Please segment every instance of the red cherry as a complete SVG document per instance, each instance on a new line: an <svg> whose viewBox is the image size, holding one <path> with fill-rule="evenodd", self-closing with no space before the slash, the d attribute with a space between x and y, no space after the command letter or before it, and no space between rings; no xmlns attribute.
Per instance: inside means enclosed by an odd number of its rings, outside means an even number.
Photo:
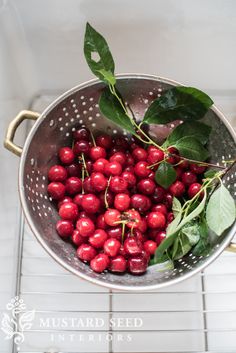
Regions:
<svg viewBox="0 0 236 353"><path fill-rule="evenodd" d="M201 189L202 185L198 183L194 183L190 185L188 189L188 194L189 198L193 198ZM203 191L200 195L202 198L204 194L204 193Z"/></svg>
<svg viewBox="0 0 236 353"><path fill-rule="evenodd" d="M164 152L159 149L155 147L151 148L153 149L149 149L147 158L147 162L150 164L154 164L163 160L164 158Z"/></svg>
<svg viewBox="0 0 236 353"><path fill-rule="evenodd" d="M56 229L59 235L63 238L68 238L73 233L74 227L72 222L68 220L59 220L56 225Z"/></svg>
<svg viewBox="0 0 236 353"><path fill-rule="evenodd" d="M102 148L107 149L111 148L112 144L112 140L111 136L107 135L108 134L104 134L99 136L96 138L96 145L102 147Z"/></svg>
<svg viewBox="0 0 236 353"><path fill-rule="evenodd" d="M97 255L97 251L89 244L81 244L77 250L77 256L78 256L80 260L84 261L88 261L89 262Z"/></svg>
<svg viewBox="0 0 236 353"><path fill-rule="evenodd" d="M156 186L156 187L152 196L152 200L154 203L158 203L162 202L166 193L165 189L160 186Z"/></svg>
<svg viewBox="0 0 236 353"><path fill-rule="evenodd" d="M156 242L151 240L149 240L144 243L144 247L145 251L151 255L154 255L155 253L155 249L156 251L157 246Z"/></svg>
<svg viewBox="0 0 236 353"><path fill-rule="evenodd" d="M74 164L71 164L67 166L66 167L67 172L69 176L72 176L79 177L81 172L81 165L73 163Z"/></svg>
<svg viewBox="0 0 236 353"><path fill-rule="evenodd" d="M87 193L94 193L95 191L93 187L92 186L91 181L91 177L86 177L84 180L83 185L84 191Z"/></svg>
<svg viewBox="0 0 236 353"><path fill-rule="evenodd" d="M161 231L157 233L156 236L156 241L158 247L161 243L166 237L166 233L165 231Z"/></svg>
<svg viewBox="0 0 236 353"><path fill-rule="evenodd" d="M174 216L173 212L169 212L167 215L167 222L168 224L172 222L174 220Z"/></svg>
<svg viewBox="0 0 236 353"><path fill-rule="evenodd" d="M104 219L107 225L112 226L116 226L118 221L120 221L120 212L118 210L114 209L109 209L105 212L104 217Z"/></svg>
<svg viewBox="0 0 236 353"><path fill-rule="evenodd" d="M137 176L141 178L144 178L148 176L150 172L150 169L148 167L148 163L144 161L141 161L137 163L134 168L134 171Z"/></svg>
<svg viewBox="0 0 236 353"><path fill-rule="evenodd" d="M171 164L175 164L178 163L179 159L178 154L179 154L178 150L174 147L168 147L167 151L166 161Z"/></svg>
<svg viewBox="0 0 236 353"><path fill-rule="evenodd" d="M73 198L73 202L79 207L77 208L81 210L82 208L82 200L84 195L82 194L78 194Z"/></svg>
<svg viewBox="0 0 236 353"><path fill-rule="evenodd" d="M86 160L86 168L89 174L92 173L93 169L93 162L90 160Z"/></svg>
<svg viewBox="0 0 236 353"><path fill-rule="evenodd" d="M154 193L156 186L155 182L152 180L147 178L145 179L140 180L138 184L137 183L138 190L142 193L146 195L152 195Z"/></svg>
<svg viewBox="0 0 236 353"><path fill-rule="evenodd" d="M143 217L139 223L137 228L143 233L145 233L147 229L147 223L145 219Z"/></svg>
<svg viewBox="0 0 236 353"><path fill-rule="evenodd" d="M128 210L123 214L125 218L127 221L126 226L129 228L133 229L138 228L141 220L141 216L140 216L139 212L133 209L129 209L131 210Z"/></svg>
<svg viewBox="0 0 236 353"><path fill-rule="evenodd" d="M95 146L90 149L90 153L89 154L91 159L95 161L96 160L100 158L106 158L106 152L104 148L99 146Z"/></svg>
<svg viewBox="0 0 236 353"><path fill-rule="evenodd" d="M89 140L90 135L90 131L89 133L88 129L84 128L81 128L73 132L73 137L76 141L83 140Z"/></svg>
<svg viewBox="0 0 236 353"><path fill-rule="evenodd" d="M133 238L137 240L137 241L142 243L147 240L147 239L146 235L137 228L136 229L132 229L134 230L128 232L127 234L126 232L126 238Z"/></svg>
<svg viewBox="0 0 236 353"><path fill-rule="evenodd" d="M107 205L108 203L108 207L112 207L114 199L114 195L111 191L107 190L107 192L105 191L101 192L98 196L100 200L102 208L103 207L107 207ZM105 201L105 193L106 195L106 202ZM106 203L107 202L107 204Z"/></svg>
<svg viewBox="0 0 236 353"><path fill-rule="evenodd" d="M113 176L117 176L121 174L122 172L122 167L120 163L116 162L109 162L105 165L104 169L104 173L108 176L113 175Z"/></svg>
<svg viewBox="0 0 236 353"><path fill-rule="evenodd" d="M62 204L59 210L59 214L62 219L73 221L77 219L78 217L78 207L75 203L69 202L71 203L66 203Z"/></svg>
<svg viewBox="0 0 236 353"><path fill-rule="evenodd" d="M77 155L81 155L79 154L84 153L85 155L89 155L88 154L90 150L90 146L88 141L86 140L81 140L76 142L75 143L73 149L74 154Z"/></svg>
<svg viewBox="0 0 236 353"><path fill-rule="evenodd" d="M102 273L108 266L110 261L108 256L106 254L100 253L91 260L90 265L91 269L96 272L98 273Z"/></svg>
<svg viewBox="0 0 236 353"><path fill-rule="evenodd" d="M183 169L187 169L189 166L189 162L186 160L180 160L179 164L178 165L179 168Z"/></svg>
<svg viewBox="0 0 236 353"><path fill-rule="evenodd" d="M114 207L120 211L124 211L128 209L130 205L130 199L129 195L122 193L120 193L116 195L114 201Z"/></svg>
<svg viewBox="0 0 236 353"><path fill-rule="evenodd" d="M106 159L102 158L100 158L96 160L93 165L93 170L94 172L98 172L103 173L105 169L105 165L108 163L109 163Z"/></svg>
<svg viewBox="0 0 236 353"><path fill-rule="evenodd" d="M95 172L91 174L91 184L95 191L96 190L98 192L105 190L107 186L107 178L105 178L103 174L99 172Z"/></svg>
<svg viewBox="0 0 236 353"><path fill-rule="evenodd" d="M183 169L178 166L178 167L175 168L176 174L177 174L176 179L179 180L181 179L183 171Z"/></svg>
<svg viewBox="0 0 236 353"><path fill-rule="evenodd" d="M147 217L147 223L150 228L164 228L166 221L165 216L160 212L150 212Z"/></svg>
<svg viewBox="0 0 236 353"><path fill-rule="evenodd" d="M119 152L125 152L125 149L123 147L119 146L113 146L109 151L109 156L112 156L114 153Z"/></svg>
<svg viewBox="0 0 236 353"><path fill-rule="evenodd" d="M162 204L158 204L152 207L152 209L153 212L160 212L166 216L167 214L167 209L166 205Z"/></svg>
<svg viewBox="0 0 236 353"><path fill-rule="evenodd" d="M63 166L59 165L53 165L49 170L48 175L48 179L51 181L60 182L64 181L67 177L67 172L66 170Z"/></svg>
<svg viewBox="0 0 236 353"><path fill-rule="evenodd" d="M121 147L126 150L129 148L129 144L126 138L121 136L117 137L116 137L113 142L114 142L114 145L118 147Z"/></svg>
<svg viewBox="0 0 236 353"><path fill-rule="evenodd" d="M83 209L87 212L90 213L94 213L98 212L99 209L101 204L99 199L93 194L85 194L83 197L81 204Z"/></svg>
<svg viewBox="0 0 236 353"><path fill-rule="evenodd" d="M67 196L66 196L62 198L58 204L58 208L60 208L62 204L69 202L72 202L73 201L71 197Z"/></svg>
<svg viewBox="0 0 236 353"><path fill-rule="evenodd" d="M155 172L154 171L150 171L149 176L148 174L148 178L154 181L155 179Z"/></svg>
<svg viewBox="0 0 236 353"><path fill-rule="evenodd" d="M126 166L133 166L135 162L134 163L134 158L132 156L128 151L125 156L126 157L126 161L125 162Z"/></svg>
<svg viewBox="0 0 236 353"><path fill-rule="evenodd" d="M81 218L77 221L76 226L77 230L78 230L80 235L83 237L88 237L94 233L95 229L95 227L93 221L89 218Z"/></svg>
<svg viewBox="0 0 236 353"><path fill-rule="evenodd" d="M48 185L47 190L48 192L51 197L55 200L59 200L63 198L65 194L65 185L60 182L52 182Z"/></svg>
<svg viewBox="0 0 236 353"><path fill-rule="evenodd" d="M117 193L122 193L127 190L128 186L128 182L121 177L119 176L115 176L111 178L109 187L112 192Z"/></svg>
<svg viewBox="0 0 236 353"><path fill-rule="evenodd" d="M110 157L109 161L112 162L117 162L121 164L123 166L126 162L126 158L125 153L121 152L117 152L115 153Z"/></svg>
<svg viewBox="0 0 236 353"><path fill-rule="evenodd" d="M150 209L151 205L151 201L150 200L147 196L140 194L133 194L131 198L131 205L132 207L140 212L145 212Z"/></svg>
<svg viewBox="0 0 236 353"><path fill-rule="evenodd" d="M114 238L120 241L121 243L122 239L122 228L121 226L117 226L115 227L111 227L106 230L107 234L109 238Z"/></svg>
<svg viewBox="0 0 236 353"><path fill-rule="evenodd" d="M125 167L124 172L132 172L130 173L134 174L134 166L132 165L128 165L130 166Z"/></svg>
<svg viewBox="0 0 236 353"><path fill-rule="evenodd" d="M96 228L97 228L101 229L106 230L106 229L108 226L105 221L104 216L104 214L100 214L100 216L99 214L96 220Z"/></svg>
<svg viewBox="0 0 236 353"><path fill-rule="evenodd" d="M134 159L136 162L141 161L146 161L148 155L146 150L140 147L135 148L132 152L132 155Z"/></svg>
<svg viewBox="0 0 236 353"><path fill-rule="evenodd" d="M183 196L183 195L185 191L185 186L183 182L176 180L178 181L176 181L171 185L169 189L172 195L176 197L179 197Z"/></svg>
<svg viewBox="0 0 236 353"><path fill-rule="evenodd" d="M127 263L126 258L125 260L124 256L118 255L110 260L109 270L112 272L120 273L124 273L126 271Z"/></svg>
<svg viewBox="0 0 236 353"><path fill-rule="evenodd" d="M73 195L81 192L82 188L82 182L80 178L76 177L71 177L67 179L65 184L66 192L71 195Z"/></svg>
<svg viewBox="0 0 236 353"><path fill-rule="evenodd" d="M168 193L166 193L166 196L165 194L163 202L169 210L170 209L172 208L173 198L172 194Z"/></svg>
<svg viewBox="0 0 236 353"><path fill-rule="evenodd" d="M124 249L127 255L133 256L138 255L142 253L143 247L142 243L139 241L133 236L128 238L124 241Z"/></svg>
<svg viewBox="0 0 236 353"><path fill-rule="evenodd" d="M73 163L75 157L74 153L71 148L67 147L62 147L64 148L60 148L59 153L59 157L60 161L64 164L69 164Z"/></svg>
<svg viewBox="0 0 236 353"><path fill-rule="evenodd" d="M84 212L86 211L81 211L79 214L79 218L90 218L90 219L94 224L96 220L96 219L95 215L90 213Z"/></svg>
<svg viewBox="0 0 236 353"><path fill-rule="evenodd" d="M190 164L190 168L192 172L196 174L200 174L204 173L204 172L206 169L206 167L202 165L194 164Z"/></svg>
<svg viewBox="0 0 236 353"><path fill-rule="evenodd" d="M126 181L127 181L128 185L128 187L133 187L136 183L136 178L134 174L132 172L128 171L124 171L121 175L122 178Z"/></svg>
<svg viewBox="0 0 236 353"><path fill-rule="evenodd" d="M75 229L72 234L72 239L73 243L79 247L82 243L83 244L85 239L80 235L78 230L76 229Z"/></svg>
<svg viewBox="0 0 236 353"><path fill-rule="evenodd" d="M96 229L94 233L89 238L89 243L95 248L99 248L103 247L104 244L108 237L107 233L102 229Z"/></svg>
<svg viewBox="0 0 236 353"><path fill-rule="evenodd" d="M103 247L104 251L104 253L108 255L109 256L113 257L117 255L118 255L120 248L121 244L117 239L113 238L110 238L106 240Z"/></svg>
<svg viewBox="0 0 236 353"><path fill-rule="evenodd" d="M128 259L127 266L129 272L135 275L140 275L146 272L148 264L148 260L145 256L141 255L137 255L139 256L135 256Z"/></svg>
<svg viewBox="0 0 236 353"><path fill-rule="evenodd" d="M187 171L183 173L182 176L182 180L184 184L188 186L193 183L196 183L197 182L197 178L196 174L195 174L190 171Z"/></svg>

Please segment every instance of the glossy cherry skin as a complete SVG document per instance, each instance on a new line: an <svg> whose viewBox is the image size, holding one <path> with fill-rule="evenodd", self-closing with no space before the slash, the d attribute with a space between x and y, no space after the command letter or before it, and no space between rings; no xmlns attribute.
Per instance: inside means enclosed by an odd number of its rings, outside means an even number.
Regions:
<svg viewBox="0 0 236 353"><path fill-rule="evenodd" d="M135 228L135 229L128 231L125 235L126 238L135 238L135 240L141 243L142 243L147 240L147 237L145 233L138 229L140 228Z"/></svg>
<svg viewBox="0 0 236 353"><path fill-rule="evenodd" d="M93 164L93 171L96 172L104 173L105 167L106 164L109 163L106 159L102 158L100 158L96 160Z"/></svg>
<svg viewBox="0 0 236 353"><path fill-rule="evenodd" d="M117 210L122 211L124 211L128 209L130 205L130 199L129 195L122 193L118 193L120 194L116 194L114 201L114 206Z"/></svg>
<svg viewBox="0 0 236 353"><path fill-rule="evenodd" d="M63 166L59 165L53 165L49 170L48 174L48 178L50 181L61 182L65 181L67 177L67 171Z"/></svg>
<svg viewBox="0 0 236 353"><path fill-rule="evenodd" d="M134 159L130 153L128 152L127 151L125 156L126 158L125 165L128 166L133 166L135 163Z"/></svg>
<svg viewBox="0 0 236 353"><path fill-rule="evenodd" d="M71 238L73 243L79 247L79 246L85 242L85 238L80 235L78 230L76 229L75 229L72 234Z"/></svg>
<svg viewBox="0 0 236 353"><path fill-rule="evenodd" d="M106 230L107 234L109 238L114 238L120 241L121 243L122 239L122 228L119 224L119 226L111 227L107 229Z"/></svg>
<svg viewBox="0 0 236 353"><path fill-rule="evenodd" d="M166 221L166 219L162 212L150 212L147 217L147 223L150 228L164 228Z"/></svg>
<svg viewBox="0 0 236 353"><path fill-rule="evenodd" d="M108 267L110 261L108 256L106 254L102 253L100 253L91 260L90 265L91 268L94 272L101 273Z"/></svg>
<svg viewBox="0 0 236 353"><path fill-rule="evenodd" d="M76 226L77 230L78 230L80 235L83 237L88 237L92 235L94 233L95 229L94 222L89 218L81 218L77 221Z"/></svg>
<svg viewBox="0 0 236 353"><path fill-rule="evenodd" d="M195 164L190 164L190 168L193 173L198 174L203 174L205 171L206 170L206 166Z"/></svg>
<svg viewBox="0 0 236 353"><path fill-rule="evenodd" d="M104 214L99 214L97 218L96 219L96 228L97 228L105 230L109 227L108 226L105 221L104 216Z"/></svg>
<svg viewBox="0 0 236 353"><path fill-rule="evenodd" d="M77 155L81 155L81 153L86 154L84 155L88 155L90 150L90 146L88 141L86 140L82 140L75 142L73 149L74 154Z"/></svg>
<svg viewBox="0 0 236 353"><path fill-rule="evenodd" d="M132 152L132 156L136 162L141 161L146 161L148 155L146 150L140 147L135 148Z"/></svg>
<svg viewBox="0 0 236 353"><path fill-rule="evenodd" d="M90 160L86 160L86 168L89 174L91 174L93 170L93 162Z"/></svg>
<svg viewBox="0 0 236 353"><path fill-rule="evenodd" d="M183 173L181 178L183 183L188 186L193 183L197 182L197 177L195 173L194 175L194 173L190 171L187 171Z"/></svg>
<svg viewBox="0 0 236 353"><path fill-rule="evenodd" d="M82 188L82 182L80 178L76 177L71 177L67 179L65 184L66 192L71 195L74 195L81 192Z"/></svg>
<svg viewBox="0 0 236 353"><path fill-rule="evenodd" d="M143 247L142 243L133 236L134 237L128 237L124 242L124 249L126 254L130 256L133 256L138 255L142 253Z"/></svg>
<svg viewBox="0 0 236 353"><path fill-rule="evenodd" d="M161 232L157 232L155 240L156 240L157 245L158 247L161 243L166 237L166 232L164 231L159 231Z"/></svg>
<svg viewBox="0 0 236 353"><path fill-rule="evenodd" d="M156 186L156 187L152 196L152 201L155 203L160 203L162 202L164 198L166 193L165 189L160 186Z"/></svg>
<svg viewBox="0 0 236 353"><path fill-rule="evenodd" d="M183 182L176 180L178 181L176 181L171 185L169 189L172 195L178 198L179 197L183 196L183 195L185 191L185 186Z"/></svg>
<svg viewBox="0 0 236 353"><path fill-rule="evenodd" d="M141 218L141 219L138 225L137 229L138 229L143 233L145 233L147 229L147 222L145 218Z"/></svg>
<svg viewBox="0 0 236 353"><path fill-rule="evenodd" d="M135 275L140 275L146 272L148 264L148 261L146 257L142 255L137 255L139 256L130 257L127 262L127 268L129 272Z"/></svg>
<svg viewBox="0 0 236 353"><path fill-rule="evenodd" d="M115 193L122 193L127 190L128 186L128 182L121 177L119 176L115 176L111 178L109 186L110 190Z"/></svg>
<svg viewBox="0 0 236 353"><path fill-rule="evenodd" d="M151 240L147 240L144 244L144 248L148 254L149 253L150 255L154 255L157 248L157 243L155 241Z"/></svg>
<svg viewBox="0 0 236 353"><path fill-rule="evenodd" d="M91 177L89 177L91 176L87 177L84 179L83 186L85 193L94 193L95 191L91 183Z"/></svg>
<svg viewBox="0 0 236 353"><path fill-rule="evenodd" d="M48 185L47 190L48 192L51 197L55 200L59 200L63 198L65 194L65 185L60 182L52 182Z"/></svg>
<svg viewBox="0 0 236 353"><path fill-rule="evenodd" d="M89 154L90 158L94 161L100 158L106 158L106 150L102 147L99 146L95 146L91 148Z"/></svg>
<svg viewBox="0 0 236 353"><path fill-rule="evenodd" d="M97 196L96 196L93 194L85 194L83 197L81 204L81 205L84 210L85 211L89 213L94 213L98 212L101 205L100 201Z"/></svg>
<svg viewBox="0 0 236 353"><path fill-rule="evenodd" d="M95 248L102 248L104 244L108 237L107 233L102 229L96 229L94 233L89 238L89 243Z"/></svg>
<svg viewBox="0 0 236 353"><path fill-rule="evenodd" d="M103 247L104 251L104 253L111 257L118 255L120 248L121 244L117 239L113 238L110 238L106 240Z"/></svg>
<svg viewBox="0 0 236 353"><path fill-rule="evenodd" d="M150 172L150 169L148 167L148 163L144 161L141 161L137 163L134 168L134 171L137 176L141 178L144 178L148 176Z"/></svg>
<svg viewBox="0 0 236 353"><path fill-rule="evenodd" d="M166 161L171 164L175 164L178 163L179 159L178 154L179 154L178 150L174 147L168 147L167 152L168 150L166 157Z"/></svg>
<svg viewBox="0 0 236 353"><path fill-rule="evenodd" d="M126 226L129 228L133 229L138 228L141 220L141 217L138 211L134 209L129 209L123 213L123 215L127 221Z"/></svg>
<svg viewBox="0 0 236 353"><path fill-rule="evenodd" d="M73 202L72 198L68 196L64 196L61 200L60 198L60 202L58 202L58 208L60 208L62 204L70 202Z"/></svg>
<svg viewBox="0 0 236 353"><path fill-rule="evenodd" d="M91 184L95 191L100 192L106 189L107 185L107 178L101 173L99 172L95 172L91 174Z"/></svg>
<svg viewBox="0 0 236 353"><path fill-rule="evenodd" d="M72 222L68 220L59 220L56 225L56 229L58 234L63 238L67 238L71 236L74 230L74 227Z"/></svg>
<svg viewBox="0 0 236 353"><path fill-rule="evenodd" d="M90 136L90 134L89 130L83 127L84 128L81 128L73 132L73 137L75 141L85 140L89 140Z"/></svg>
<svg viewBox="0 0 236 353"><path fill-rule="evenodd" d="M112 139L110 135L105 134L98 136L96 139L96 145L102 147L107 150L107 149L111 148L112 144Z"/></svg>
<svg viewBox="0 0 236 353"><path fill-rule="evenodd" d="M167 217L167 222L168 224L172 222L174 220L174 216L173 212L170 212L168 213L166 219Z"/></svg>
<svg viewBox="0 0 236 353"><path fill-rule="evenodd" d="M62 163L67 165L68 164L74 163L73 162L75 157L74 153L71 148L67 147L64 147L59 150L59 158Z"/></svg>
<svg viewBox="0 0 236 353"><path fill-rule="evenodd" d="M147 196L140 194L135 194L131 196L131 207L132 207L142 213L143 212L145 212L149 210L151 206L151 202L149 198Z"/></svg>
<svg viewBox="0 0 236 353"><path fill-rule="evenodd" d="M78 207L75 203L69 202L70 203L66 203L62 204L60 208L59 209L59 214L61 218L66 220L75 221L78 217Z"/></svg>
<svg viewBox="0 0 236 353"><path fill-rule="evenodd" d="M66 165L66 170L69 176L72 176L79 177L81 173L82 168L80 164L73 163L71 164L67 166Z"/></svg>
<svg viewBox="0 0 236 353"><path fill-rule="evenodd" d="M109 162L105 165L104 169L104 173L108 176L117 176L121 174L122 172L122 167L120 163L116 162Z"/></svg>
<svg viewBox="0 0 236 353"><path fill-rule="evenodd" d="M73 202L77 205L79 210L82 210L82 200L84 195L82 194L78 194L73 198Z"/></svg>
<svg viewBox="0 0 236 353"><path fill-rule="evenodd" d="M170 208L171 210L173 202L173 198L172 194L168 193L166 193L164 197L163 202L169 210Z"/></svg>
<svg viewBox="0 0 236 353"><path fill-rule="evenodd" d="M187 169L189 166L189 162L186 160L181 160L178 165L179 168L183 169Z"/></svg>
<svg viewBox="0 0 236 353"><path fill-rule="evenodd" d="M97 255L97 251L89 244L81 244L77 250L77 256L78 256L80 260L84 261L89 262Z"/></svg>
<svg viewBox="0 0 236 353"><path fill-rule="evenodd" d="M111 209L111 208L107 210L104 215L104 219L107 225L112 226L116 226L118 221L120 221L120 217L121 215L119 211L115 209Z"/></svg>
<svg viewBox="0 0 236 353"><path fill-rule="evenodd" d="M152 180L148 178L140 180L138 184L137 183L138 190L142 193L146 195L152 195L154 193L156 186L155 182Z"/></svg>
<svg viewBox="0 0 236 353"><path fill-rule="evenodd" d="M128 185L128 189L129 188L133 187L136 183L136 178L134 174L133 173L126 170L121 174L121 176L126 182L127 180Z"/></svg>
<svg viewBox="0 0 236 353"><path fill-rule="evenodd" d="M155 212L160 212L166 216L168 211L167 212L167 208L166 205L162 204L157 204L156 206L155 204L152 208L152 211Z"/></svg>
<svg viewBox="0 0 236 353"><path fill-rule="evenodd" d="M164 152L159 149L155 147L154 147L148 151L147 162L150 164L154 164L163 160L164 158Z"/></svg>
<svg viewBox="0 0 236 353"><path fill-rule="evenodd" d="M123 255L119 255L111 259L110 260L109 268L108 269L112 272L119 273L123 273L125 272L127 267L127 262Z"/></svg>
<svg viewBox="0 0 236 353"><path fill-rule="evenodd" d="M126 162L126 157L124 152L118 152L114 153L110 158L109 161L112 162L117 162L121 164L123 166Z"/></svg>
<svg viewBox="0 0 236 353"><path fill-rule="evenodd" d="M194 183L190 185L188 189L188 194L189 198L193 198L201 189L202 185L198 183ZM203 191L200 195L202 198L204 194L204 193Z"/></svg>

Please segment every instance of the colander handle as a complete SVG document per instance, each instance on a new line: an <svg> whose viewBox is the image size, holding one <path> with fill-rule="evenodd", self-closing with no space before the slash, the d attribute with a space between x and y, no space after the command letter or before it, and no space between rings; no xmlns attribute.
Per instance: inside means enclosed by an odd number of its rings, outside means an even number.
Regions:
<svg viewBox="0 0 236 353"><path fill-rule="evenodd" d="M227 248L226 249L226 250L231 252L236 253L236 243L232 243L232 241Z"/></svg>
<svg viewBox="0 0 236 353"><path fill-rule="evenodd" d="M5 138L4 143L4 147L10 151L18 156L21 156L23 148L19 146L14 143L14 138L16 131L19 126L23 121L28 119L33 120L37 120L37 119L40 115L39 113L26 110L23 110L19 112L19 113L11 122L8 127Z"/></svg>

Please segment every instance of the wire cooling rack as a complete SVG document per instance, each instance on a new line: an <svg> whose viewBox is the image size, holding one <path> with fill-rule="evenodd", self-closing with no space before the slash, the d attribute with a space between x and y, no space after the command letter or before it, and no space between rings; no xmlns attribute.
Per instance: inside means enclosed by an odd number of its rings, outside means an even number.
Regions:
<svg viewBox="0 0 236 353"><path fill-rule="evenodd" d="M236 353L236 255L226 252L202 273L177 285L166 288L162 290L142 293L132 293L112 291L88 283L68 273L49 257L45 251L37 242L21 215L19 224L18 247L15 294L24 300L28 312L34 311L34 317L29 328L24 330L24 342L19 346L13 343L12 353L19 349L23 353L42 352L62 352L66 353L79 352L87 353L92 352L110 352L201 353ZM37 97L32 104L32 110L40 111L55 98L48 94Z"/></svg>

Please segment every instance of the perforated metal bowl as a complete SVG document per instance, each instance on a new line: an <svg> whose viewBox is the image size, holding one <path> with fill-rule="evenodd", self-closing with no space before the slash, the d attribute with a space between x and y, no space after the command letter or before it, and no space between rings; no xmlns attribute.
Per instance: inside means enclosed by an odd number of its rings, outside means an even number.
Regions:
<svg viewBox="0 0 236 353"><path fill-rule="evenodd" d="M71 244L62 240L55 231L55 224L59 217L57 211L49 199L47 192L47 174L49 167L57 162L57 153L59 148L71 144L72 132L77 128L84 125L91 129L95 135L101 132L126 135L126 132L121 130L101 115L98 105L99 96L104 85L97 80L93 80L76 87L65 93L56 100L41 114L25 111L21 112L10 125L5 140L5 147L21 157L19 175L19 189L22 206L27 220L37 239L50 255L62 266L76 275L91 282L114 289L127 290L150 290L176 283L193 275L203 269L215 259L226 247L232 239L236 229L236 224L230 227L206 257L195 257L190 253L182 259L177 261L174 269L166 271L157 271L156 265L149 267L145 275L139 276L133 276L129 274L117 275L108 272L101 274L96 274L85 264L78 260L75 249ZM131 74L118 76L118 87L125 99L131 107L137 119L141 119L148 105L164 90L180 84L172 80L148 75ZM214 105L203 120L213 128L209 145L211 156L211 162L221 163L235 156L236 148L236 140L234 131L224 116ZM28 118L37 120L30 132L25 143L23 150L13 142L14 134L21 121ZM235 176L236 172L236 166L230 170L224 181L225 185L236 200ZM172 125L158 130L163 136ZM150 131L151 135L156 133L156 127L153 126ZM235 245L231 244L231 249L235 251Z"/></svg>

